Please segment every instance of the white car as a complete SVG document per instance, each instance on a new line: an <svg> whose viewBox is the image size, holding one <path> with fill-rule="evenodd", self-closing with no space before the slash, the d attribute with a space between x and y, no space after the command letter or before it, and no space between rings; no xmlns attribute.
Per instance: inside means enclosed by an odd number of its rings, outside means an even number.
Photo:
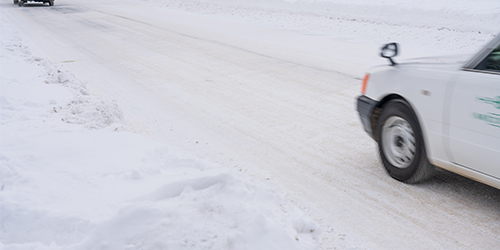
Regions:
<svg viewBox="0 0 500 250"><path fill-rule="evenodd" d="M357 98L357 109L365 130L379 144L379 152L383 165L391 177L407 183L417 183L433 177L437 167L445 169L500 189L500 33L473 57L462 60L456 57L436 58L422 58L403 63L397 63L391 58L397 55L398 45L393 42L382 47L381 56L389 59L392 64L374 68L363 78L362 95Z"/></svg>

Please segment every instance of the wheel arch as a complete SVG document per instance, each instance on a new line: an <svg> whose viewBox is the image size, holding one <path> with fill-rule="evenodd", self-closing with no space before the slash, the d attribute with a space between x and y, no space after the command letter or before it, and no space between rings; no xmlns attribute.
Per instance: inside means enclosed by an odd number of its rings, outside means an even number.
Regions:
<svg viewBox="0 0 500 250"><path fill-rule="evenodd" d="M378 119L382 111L388 102L394 100L400 100L404 102L413 113L424 138L425 139L426 138L425 131L423 131L422 126L421 118L417 111L411 103L411 102L402 96L394 93L392 94L387 95L380 100L374 108L371 118L371 125L372 131L375 131Z"/></svg>
<svg viewBox="0 0 500 250"><path fill-rule="evenodd" d="M371 125L372 137L376 140L377 140L375 134L377 122L383 109L387 102L391 101L392 100L399 99L403 100L408 103L405 98L397 94L389 94L382 98L377 104L374 108L374 109L371 116Z"/></svg>

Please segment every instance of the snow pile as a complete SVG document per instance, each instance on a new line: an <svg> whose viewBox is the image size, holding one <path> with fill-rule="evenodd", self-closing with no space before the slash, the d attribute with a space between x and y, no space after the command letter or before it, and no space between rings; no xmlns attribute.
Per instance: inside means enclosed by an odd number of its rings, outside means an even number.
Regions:
<svg viewBox="0 0 500 250"><path fill-rule="evenodd" d="M0 100L0 248L5 249L282 249L316 249L320 229L309 217L266 184L257 182L242 174L219 166L127 131L122 123L123 117L116 104L89 95L83 84L61 66L30 53L32 47L2 19L1 26L0 81L1 85Z"/></svg>

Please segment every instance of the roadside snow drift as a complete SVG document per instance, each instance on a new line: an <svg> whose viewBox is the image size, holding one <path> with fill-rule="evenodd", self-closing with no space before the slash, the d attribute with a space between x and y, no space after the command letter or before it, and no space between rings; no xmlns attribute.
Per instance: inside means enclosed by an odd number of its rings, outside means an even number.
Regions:
<svg viewBox="0 0 500 250"><path fill-rule="evenodd" d="M7 249L239 249L315 249L320 230L314 222L266 184L259 183L240 173L218 166L130 132L122 124L123 118L119 108L112 102L98 99L87 92L84 84L60 66L33 54L27 42L2 19L1 26L1 74L0 113L1 132L0 153L0 248Z"/></svg>

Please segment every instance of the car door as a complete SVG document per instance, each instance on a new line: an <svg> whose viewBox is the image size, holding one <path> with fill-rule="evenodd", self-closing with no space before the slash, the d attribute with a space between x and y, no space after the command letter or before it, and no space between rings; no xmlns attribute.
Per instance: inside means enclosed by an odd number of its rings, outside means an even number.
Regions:
<svg viewBox="0 0 500 250"><path fill-rule="evenodd" d="M450 157L453 163L463 166L493 177L500 178L500 46L496 45L491 51L472 68L464 68L464 71L459 72L450 92L449 121L449 130L448 145Z"/></svg>

